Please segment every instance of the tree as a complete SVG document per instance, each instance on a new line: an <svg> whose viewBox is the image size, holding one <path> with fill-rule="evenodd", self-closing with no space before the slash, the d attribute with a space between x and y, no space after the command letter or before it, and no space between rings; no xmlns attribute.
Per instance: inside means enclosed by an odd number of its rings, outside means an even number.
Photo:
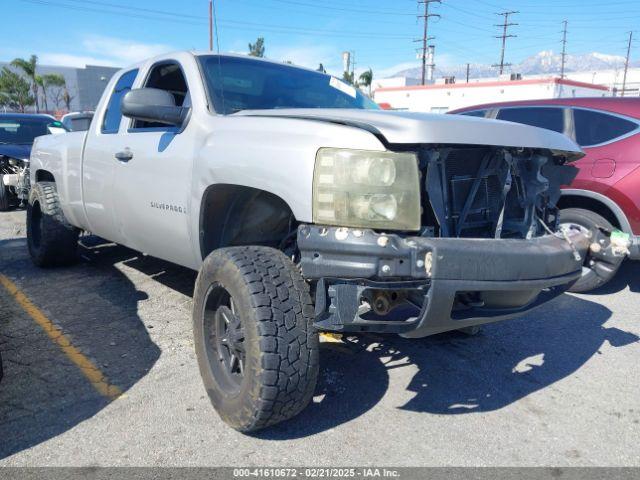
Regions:
<svg viewBox="0 0 640 480"><path fill-rule="evenodd" d="M369 69L361 74L359 77L359 85L363 86L368 88L369 96L371 95L371 88L373 77L373 73L371 69Z"/></svg>
<svg viewBox="0 0 640 480"><path fill-rule="evenodd" d="M37 76L36 72L38 59L36 55L31 55L29 60L18 58L14 59L11 63L11 65L23 71L23 73L27 76L31 83L31 88L35 104L36 112L39 112L38 97L38 91L39 89Z"/></svg>
<svg viewBox="0 0 640 480"><path fill-rule="evenodd" d="M249 50L249 54L250 56L259 57L264 57L265 49L264 42L264 38L259 36L254 44L250 43L248 45Z"/></svg>
<svg viewBox="0 0 640 480"><path fill-rule="evenodd" d="M65 105L68 112L71 111L71 103L75 97L76 96L72 95L66 85L65 85L62 96L62 99Z"/></svg>
<svg viewBox="0 0 640 480"><path fill-rule="evenodd" d="M347 83L351 85L354 85L355 77L354 79L355 76L353 72L349 72L345 71L343 74L343 80Z"/></svg>
<svg viewBox="0 0 640 480"><path fill-rule="evenodd" d="M46 74L41 76L37 76L38 83L42 89L45 109L45 111L48 111L47 97L53 87L66 87L66 82L64 77L60 74ZM58 100L56 100L56 107L58 107ZM56 99L57 95L51 95Z"/></svg>
<svg viewBox="0 0 640 480"><path fill-rule="evenodd" d="M0 74L0 105L13 110L17 110L24 112L26 107L34 104L35 100L30 93L30 84L23 77L4 66Z"/></svg>

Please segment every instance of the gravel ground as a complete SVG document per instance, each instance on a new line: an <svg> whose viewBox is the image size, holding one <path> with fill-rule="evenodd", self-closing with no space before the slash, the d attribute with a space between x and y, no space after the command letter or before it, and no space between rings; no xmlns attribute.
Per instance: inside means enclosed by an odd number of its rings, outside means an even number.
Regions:
<svg viewBox="0 0 640 480"><path fill-rule="evenodd" d="M453 333L413 341L394 336L365 335L321 344L321 376L313 403L296 419L250 437L227 428L212 410L200 380L192 345L190 310L195 273L89 237L78 266L54 270L38 270L29 262L24 235L24 212L0 213L0 272L11 280L124 395L113 401L99 394L61 350L7 292L0 286L0 345L6 374L0 385L0 466L148 466L350 465L427 466L640 466L640 385L638 373L640 322L640 263L627 262L612 284L592 295L565 295L522 319L487 326L475 338Z"/></svg>

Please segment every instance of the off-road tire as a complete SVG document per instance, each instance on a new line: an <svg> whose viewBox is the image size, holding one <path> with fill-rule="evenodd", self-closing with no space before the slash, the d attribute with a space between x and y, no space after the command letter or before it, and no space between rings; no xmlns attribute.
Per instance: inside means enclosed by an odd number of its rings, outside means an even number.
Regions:
<svg viewBox="0 0 640 480"><path fill-rule="evenodd" d="M624 257L614 257L609 251L607 256L595 258L592 253L587 253L582 275L579 280L570 287L569 291L576 293L585 293L600 287L604 285L613 278L623 262ZM576 224L581 226L593 233L592 242L599 234L598 230L602 228L606 230L611 231L615 229L610 222L600 215L590 210L576 208L562 209L559 213L560 224ZM590 265L590 261L594 261L595 265Z"/></svg>
<svg viewBox="0 0 640 480"><path fill-rule="evenodd" d="M39 267L49 267L69 265L75 262L77 258L77 249L79 230L68 222L61 209L55 182L38 182L31 189L27 206L27 237L29 253L34 264Z"/></svg>
<svg viewBox="0 0 640 480"><path fill-rule="evenodd" d="M0 173L0 211L7 211L11 209L11 194L7 186L4 185L3 180L4 175Z"/></svg>
<svg viewBox="0 0 640 480"><path fill-rule="evenodd" d="M314 310L307 285L296 266L280 251L265 247L231 247L216 250L206 258L197 278L194 294L193 321L195 348L201 375L212 404L224 422L239 431L250 432L276 424L295 416L305 408L313 396L319 369L319 336L313 325ZM244 373L240 383L233 392L217 379L215 362L221 363L219 355L210 345L216 344L205 324L213 312L207 308L211 290L222 288L229 292L235 306L234 315L241 319L244 335Z"/></svg>

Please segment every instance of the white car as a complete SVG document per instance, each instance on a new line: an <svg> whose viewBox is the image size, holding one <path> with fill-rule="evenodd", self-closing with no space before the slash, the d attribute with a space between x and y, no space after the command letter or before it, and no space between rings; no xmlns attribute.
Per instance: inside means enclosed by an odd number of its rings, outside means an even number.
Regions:
<svg viewBox="0 0 640 480"><path fill-rule="evenodd" d="M75 261L78 235L82 229L114 242L199 271L193 298L193 322L196 351L205 387L220 416L235 429L251 432L297 415L312 398L318 372L318 331L398 333L407 337L421 337L448 330L471 329L485 323L515 317L561 294L578 278L589 241L579 230L557 231L559 186L572 180L576 170L569 163L583 155L578 146L561 134L528 126L476 118L382 111L353 87L329 75L266 60L206 53L180 52L157 57L122 70L109 83L88 131L37 138L31 157L31 192L28 208L28 246L35 265L46 267Z"/></svg>

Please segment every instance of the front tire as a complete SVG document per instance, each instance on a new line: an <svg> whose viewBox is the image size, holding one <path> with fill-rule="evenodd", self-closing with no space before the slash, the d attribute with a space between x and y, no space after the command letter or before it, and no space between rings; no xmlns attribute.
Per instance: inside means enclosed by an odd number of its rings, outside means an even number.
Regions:
<svg viewBox="0 0 640 480"><path fill-rule="evenodd" d="M77 257L77 246L79 234L79 230L67 221L61 209L55 183L51 182L37 182L30 191L27 209L27 238L29 253L34 264L39 267L48 267L68 265L74 263Z"/></svg>
<svg viewBox="0 0 640 480"><path fill-rule="evenodd" d="M591 233L591 243L601 244L601 252L595 253L590 249L587 253L583 267L583 272L579 280L569 288L569 292L582 293L591 291L604 285L614 277L624 260L623 256L613 256L609 247L609 237L601 232L601 228L607 231L611 231L615 229L608 220L596 213L586 209L571 208L561 210L559 214L560 225L570 226L575 225Z"/></svg>
<svg viewBox="0 0 640 480"><path fill-rule="evenodd" d="M293 263L281 251L264 247L233 247L216 250L206 258L197 278L194 295L193 320L195 349L203 382L212 403L222 420L235 429L244 432L255 431L289 419L303 410L312 398L317 380L319 365L318 334L313 327L313 308L308 286Z"/></svg>

